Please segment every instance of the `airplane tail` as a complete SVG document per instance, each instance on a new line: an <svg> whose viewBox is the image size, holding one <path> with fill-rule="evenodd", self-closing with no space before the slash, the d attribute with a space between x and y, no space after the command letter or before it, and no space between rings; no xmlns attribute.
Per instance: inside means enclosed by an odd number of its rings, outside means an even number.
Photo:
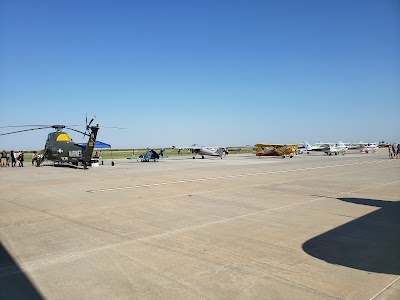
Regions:
<svg viewBox="0 0 400 300"><path fill-rule="evenodd" d="M224 149L223 151L222 147L219 147L216 152L218 155L218 156L222 158L224 153Z"/></svg>
<svg viewBox="0 0 400 300"><path fill-rule="evenodd" d="M164 154L163 154L165 150L163 149L161 149L158 155L160 156L158 157L163 157Z"/></svg>
<svg viewBox="0 0 400 300"><path fill-rule="evenodd" d="M312 148L310 144L306 141L304 141L304 145L305 149L309 151L313 149Z"/></svg>
<svg viewBox="0 0 400 300"><path fill-rule="evenodd" d="M344 142L339 141L338 144L339 147L343 149L344 152L348 150L350 148L348 146L343 143Z"/></svg>

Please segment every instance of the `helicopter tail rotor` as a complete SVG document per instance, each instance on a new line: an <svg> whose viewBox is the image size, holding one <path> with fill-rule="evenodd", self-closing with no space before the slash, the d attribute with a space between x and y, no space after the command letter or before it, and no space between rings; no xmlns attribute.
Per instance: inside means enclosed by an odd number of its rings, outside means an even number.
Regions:
<svg viewBox="0 0 400 300"><path fill-rule="evenodd" d="M87 126L88 127L90 127L91 123L93 122L96 117L95 114Z"/></svg>
<svg viewBox="0 0 400 300"><path fill-rule="evenodd" d="M88 124L87 120L88 122L87 115L86 113L86 117L85 122L86 126L83 138L88 135L89 130L90 126L96 117L97 116L93 116L93 117Z"/></svg>

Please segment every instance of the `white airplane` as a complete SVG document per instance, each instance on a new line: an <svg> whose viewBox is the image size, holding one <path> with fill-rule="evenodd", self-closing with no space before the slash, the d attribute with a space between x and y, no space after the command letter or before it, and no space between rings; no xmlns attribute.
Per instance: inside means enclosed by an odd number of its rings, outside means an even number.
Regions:
<svg viewBox="0 0 400 300"><path fill-rule="evenodd" d="M368 153L373 152L371 153L376 153L379 148L378 144L376 143L368 143L364 144L362 148L360 150L361 153Z"/></svg>
<svg viewBox="0 0 400 300"><path fill-rule="evenodd" d="M348 150L348 146L347 146L343 143L340 141L337 143L326 143L326 144L328 147L328 149L323 151L328 155L332 155L332 154L336 155L340 154L345 155L346 151Z"/></svg>
<svg viewBox="0 0 400 300"><path fill-rule="evenodd" d="M225 153L225 149L221 147L209 147L199 146L195 144L194 145L187 147L171 147L174 149L178 149L178 151L184 151L182 150L187 149L193 154L193 158L194 160L197 155L201 155L201 158L204 159L204 156L216 156L221 158L222 159L223 158Z"/></svg>
<svg viewBox="0 0 400 300"><path fill-rule="evenodd" d="M308 154L309 153L312 151L326 151L328 148L327 143L323 143L321 142L311 145L306 141L302 144L304 145L297 148L299 154L306 153Z"/></svg>
<svg viewBox="0 0 400 300"><path fill-rule="evenodd" d="M329 155L335 154L336 155L340 154L344 155L348 148L345 144L340 141L336 143L331 143L319 142L312 145L310 145L306 140L303 147L299 147L298 150L300 150L299 153L305 153L303 152L309 153L312 151L318 151L323 152Z"/></svg>

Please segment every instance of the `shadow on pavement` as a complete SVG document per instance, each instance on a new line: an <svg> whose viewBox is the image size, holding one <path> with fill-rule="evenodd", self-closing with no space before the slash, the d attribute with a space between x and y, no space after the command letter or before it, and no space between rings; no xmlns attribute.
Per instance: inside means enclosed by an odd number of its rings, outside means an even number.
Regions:
<svg viewBox="0 0 400 300"><path fill-rule="evenodd" d="M0 299L44 299L40 293L25 275L15 262L8 252L0 242Z"/></svg>
<svg viewBox="0 0 400 300"><path fill-rule="evenodd" d="M360 205L365 205L379 207L379 209L364 216L315 237L305 242L302 247L305 252L312 256L330 263L371 272L400 275L400 202L357 198L336 198L339 200Z"/></svg>

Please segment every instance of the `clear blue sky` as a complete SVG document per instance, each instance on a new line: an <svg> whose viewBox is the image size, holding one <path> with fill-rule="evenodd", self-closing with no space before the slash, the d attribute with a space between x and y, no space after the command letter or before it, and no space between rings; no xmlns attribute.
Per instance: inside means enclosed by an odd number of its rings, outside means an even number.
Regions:
<svg viewBox="0 0 400 300"><path fill-rule="evenodd" d="M283 1L217 1L70 1L22 1L1 0L0 5L0 91L1 113L0 126L30 124L84 124L85 114L97 116L96 122L101 126L127 126L128 130L100 129L98 139L117 148L129 148L200 144L214 146L252 145L256 143L288 143L305 141L400 141L400 2L395 0ZM0 149L42 149L49 131L42 130L28 133L0 137ZM84 139L77 134L70 134L77 143Z"/></svg>

